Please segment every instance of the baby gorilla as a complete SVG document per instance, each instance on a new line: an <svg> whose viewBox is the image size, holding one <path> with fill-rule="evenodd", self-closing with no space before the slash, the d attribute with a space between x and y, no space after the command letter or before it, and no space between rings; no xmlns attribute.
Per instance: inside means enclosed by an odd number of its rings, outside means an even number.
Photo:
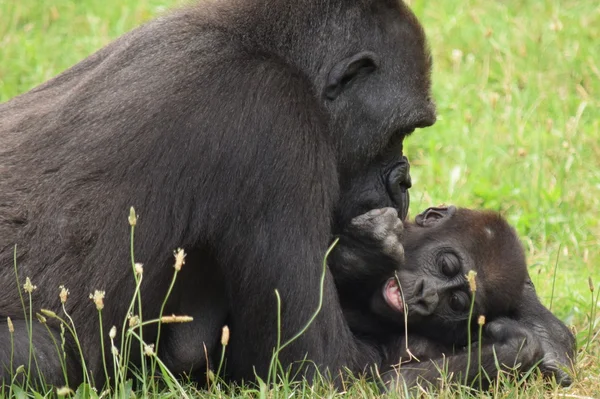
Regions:
<svg viewBox="0 0 600 399"><path fill-rule="evenodd" d="M330 262L343 306L354 330L366 333L395 330L406 321L412 330L440 341L453 344L460 343L464 335L471 302L471 293L466 276L471 269L477 272L477 294L475 298L474 315L484 314L489 319L499 315L508 315L519 304L527 273L525 256L516 231L496 212L461 209L451 206L428 209L416 217L414 223L402 222L393 208L373 210L352 220L341 236L338 250L334 251Z"/></svg>
<svg viewBox="0 0 600 399"><path fill-rule="evenodd" d="M406 340L411 351L420 361L433 358L433 362L410 363L400 368L400 376L410 384L419 379L434 381L438 377L444 355L448 365L448 375L464 374L468 362L466 351L452 349L467 346L467 332L472 293L466 275L472 270L477 272L475 297L471 327L476 330L478 315L485 315L488 321L484 327L482 366L488 375L496 376L495 350L499 364L510 366L520 363L522 369L526 370L534 366L543 357L540 345L530 331L509 318L519 306L527 276L525 255L516 232L498 213L487 211L476 211L451 207L430 208L418 215L413 223L402 223L393 208L377 209L355 218L340 236L340 241L329 262L336 280L341 303L352 330L360 336L385 343L382 348L392 366L407 358ZM478 371L478 361L474 356L468 378L474 379ZM409 332L408 338L402 334L405 324Z"/></svg>

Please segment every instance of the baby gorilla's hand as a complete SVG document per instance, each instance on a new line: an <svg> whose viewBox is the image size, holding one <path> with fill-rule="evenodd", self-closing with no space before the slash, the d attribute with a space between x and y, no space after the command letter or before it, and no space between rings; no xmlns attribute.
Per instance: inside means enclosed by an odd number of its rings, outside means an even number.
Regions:
<svg viewBox="0 0 600 399"><path fill-rule="evenodd" d="M353 219L347 228L345 233L359 239L373 250L380 251L394 260L399 263L404 263L404 250L400 241L404 227L402 221L399 219L397 210L393 208L383 208L370 211Z"/></svg>
<svg viewBox="0 0 600 399"><path fill-rule="evenodd" d="M490 343L494 346L496 355L500 364L510 368L517 367L522 371L526 371L539 364L542 359L544 354L540 342L531 331L516 320L505 318L501 318L487 324L484 328L486 337L491 341Z"/></svg>

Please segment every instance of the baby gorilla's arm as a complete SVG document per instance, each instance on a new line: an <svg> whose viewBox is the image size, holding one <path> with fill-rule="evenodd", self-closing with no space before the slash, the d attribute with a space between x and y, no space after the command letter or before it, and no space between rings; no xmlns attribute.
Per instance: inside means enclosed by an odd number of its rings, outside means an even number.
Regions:
<svg viewBox="0 0 600 399"><path fill-rule="evenodd" d="M398 364L398 358L403 362L410 357L405 349L404 338L399 338L395 344L386 346L387 354L387 364L393 369L384 374L384 381L391 386L406 384L407 387L430 384L440 386L442 381L451 382L460 382L475 386L480 380L483 387L488 386L490 381L496 378L500 370L506 371L515 370L522 372L527 371L538 365L543 353L541 345L532 332L513 319L501 318L484 326L484 335L481 346L481 355L477 343L472 344L469 363L469 352L463 348L454 350L422 337L409 336L409 348L412 354L420 359Z"/></svg>
<svg viewBox="0 0 600 399"><path fill-rule="evenodd" d="M540 301L536 293L531 279L528 278L524 288L523 297L522 302L517 311L515 317L524 327L535 333L541 344L544 354L540 368L545 375L554 376L557 382L564 386L568 386L572 383L572 379L571 375L576 356L576 341L574 336L566 325L547 309Z"/></svg>

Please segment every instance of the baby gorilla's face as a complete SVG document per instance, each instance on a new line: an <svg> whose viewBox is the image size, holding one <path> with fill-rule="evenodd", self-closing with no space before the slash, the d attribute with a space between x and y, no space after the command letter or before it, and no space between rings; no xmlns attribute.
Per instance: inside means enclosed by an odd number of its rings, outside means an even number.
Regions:
<svg viewBox="0 0 600 399"><path fill-rule="evenodd" d="M405 255L404 262L399 263L396 272L387 277L379 290L375 290L371 299L371 310L380 317L393 324L402 325L407 322L413 332L420 331L429 336L446 337L456 344L464 334L473 296L467 277L470 270L477 272L473 319L482 314L490 319L494 316L509 313L519 302L526 275L526 263L523 249L515 232L499 214L492 212L461 209L452 206L429 208L417 216L414 223L405 222L400 241L404 247Z"/></svg>

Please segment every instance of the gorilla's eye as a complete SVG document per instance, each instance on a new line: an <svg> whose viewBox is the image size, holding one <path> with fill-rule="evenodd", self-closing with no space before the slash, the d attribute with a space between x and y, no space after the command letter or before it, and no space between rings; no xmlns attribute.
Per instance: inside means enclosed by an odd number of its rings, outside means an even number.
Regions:
<svg viewBox="0 0 600 399"><path fill-rule="evenodd" d="M450 307L453 311L458 312L464 312L469 309L469 304L470 306L468 294L463 291L456 291L451 295L450 302Z"/></svg>
<svg viewBox="0 0 600 399"><path fill-rule="evenodd" d="M458 274L461 269L461 265L460 261L456 255L450 252L446 252L439 255L438 260L438 265L445 276L450 277L454 277Z"/></svg>

